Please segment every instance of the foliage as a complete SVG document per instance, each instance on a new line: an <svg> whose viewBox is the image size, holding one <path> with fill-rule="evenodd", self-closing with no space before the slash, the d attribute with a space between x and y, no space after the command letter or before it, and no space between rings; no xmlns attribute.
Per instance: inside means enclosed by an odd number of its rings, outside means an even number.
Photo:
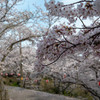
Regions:
<svg viewBox="0 0 100 100"><path fill-rule="evenodd" d="M10 77L12 78L5 77L7 78L3 78L3 81L5 85L15 86L19 87L20 86L19 83L18 79L17 79L13 77L14 78Z"/></svg>

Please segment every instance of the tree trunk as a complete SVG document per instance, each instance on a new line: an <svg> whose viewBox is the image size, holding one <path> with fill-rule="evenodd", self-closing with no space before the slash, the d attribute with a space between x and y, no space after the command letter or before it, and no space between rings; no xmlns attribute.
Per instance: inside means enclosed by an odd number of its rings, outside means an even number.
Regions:
<svg viewBox="0 0 100 100"><path fill-rule="evenodd" d="M6 89L5 90L4 85L2 81L2 77L0 75L0 100L9 100L8 93Z"/></svg>
<svg viewBox="0 0 100 100"><path fill-rule="evenodd" d="M22 43L20 41L20 47L19 48L20 52L19 50L20 54L20 75L21 73L20 84L21 82L20 86L23 87L24 82L23 81L23 71L22 58ZM22 39L21 34L20 32L19 36L19 40L21 40Z"/></svg>

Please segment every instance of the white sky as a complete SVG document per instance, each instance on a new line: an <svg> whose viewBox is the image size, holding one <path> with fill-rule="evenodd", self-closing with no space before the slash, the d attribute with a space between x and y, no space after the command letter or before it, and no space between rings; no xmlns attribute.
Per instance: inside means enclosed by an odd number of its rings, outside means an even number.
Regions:
<svg viewBox="0 0 100 100"><path fill-rule="evenodd" d="M61 0L61 2L66 3L64 4L68 4L79 1L80 0ZM59 1L60 1L60 0L59 0Z"/></svg>

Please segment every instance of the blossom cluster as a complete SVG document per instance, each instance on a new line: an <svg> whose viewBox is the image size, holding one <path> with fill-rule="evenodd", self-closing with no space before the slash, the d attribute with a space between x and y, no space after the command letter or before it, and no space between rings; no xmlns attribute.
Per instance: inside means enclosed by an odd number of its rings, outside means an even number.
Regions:
<svg viewBox="0 0 100 100"><path fill-rule="evenodd" d="M60 29L59 27L59 30L57 26L55 29L55 27L50 31L50 35L49 33L48 37L45 37L44 40L40 41L42 42L38 44L37 57L39 61L37 64L39 65L36 67L41 67L41 68L43 67L42 62L46 60L52 61L57 59L60 55L62 57L67 55L72 54L78 51L82 51L84 52L84 56L87 56L89 52L87 51L90 49L94 49L95 45L96 44L92 43L93 38L89 39L91 37L95 35L95 34L100 32L100 28L95 29L88 32L88 34L84 34L86 35L80 33L78 36L71 35L71 33L69 36L70 31L67 30L67 31L61 31L65 29L66 30L66 27ZM99 36L98 38L96 38L94 42L99 40L100 38ZM88 50L85 49L88 48ZM73 34L73 31L72 32ZM81 46L78 46L79 45Z"/></svg>
<svg viewBox="0 0 100 100"><path fill-rule="evenodd" d="M60 24L60 25L52 27L52 29L50 29L48 33L38 45L37 55L38 61L36 65L37 69L43 69L45 64L43 62L47 60L48 60L52 62L58 61L56 60L58 59L68 55L74 54L80 51L83 52L82 55L83 57L87 57L90 52L91 52L98 55L99 57L100 53L100 28L99 26L95 27L95 23L93 26L93 24L89 27L84 28L84 27L80 29L78 35L74 35L74 32L75 34L77 28L76 28L73 26L68 26ZM94 6L94 4L97 5L98 0L94 1L96 2L91 2L81 3L77 5L77 7L70 5L64 6L64 4L59 2L56 5L54 0L52 2L52 0L48 3L45 3L45 5L47 9L52 16L58 16L67 18L71 24L72 23L75 22L76 17L79 18L86 19L84 18L90 17L99 16L99 12Z"/></svg>
<svg viewBox="0 0 100 100"><path fill-rule="evenodd" d="M85 2L79 4L78 3L76 8L73 4L71 5L65 5L61 2L54 3L56 2L53 0L51 0L51 1L47 3L46 1L45 4L45 5L47 9L52 16L58 16L67 18L67 19L70 23L74 23L77 19L77 17L83 17L81 18L86 19L88 17L98 16L100 12L99 10L100 2L99 4L100 1L98 0L97 0L94 2L87 2L83 3Z"/></svg>

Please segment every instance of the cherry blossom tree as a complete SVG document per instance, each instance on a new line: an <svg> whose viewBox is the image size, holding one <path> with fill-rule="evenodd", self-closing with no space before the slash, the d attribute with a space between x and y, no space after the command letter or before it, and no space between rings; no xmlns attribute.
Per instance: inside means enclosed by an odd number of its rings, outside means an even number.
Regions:
<svg viewBox="0 0 100 100"><path fill-rule="evenodd" d="M33 7L35 8L35 11L34 12L24 11L20 11L17 9L17 5L19 5L22 0L13 0L15 1L9 0L11 1L7 0L8 1L3 0L5 1L0 2L2 6L0 11L3 13L3 9L7 12L3 14L5 15L1 15L0 22L2 24L0 30L1 28L0 37L1 41L0 42L1 43L0 48L0 66L1 70L0 70L2 73L2 70L10 70L10 68L12 73L14 68L14 71L15 69L17 73L19 73L19 70L17 69L23 69L24 74L25 73L28 71L33 71L34 66L33 59L36 58L32 55L35 54L32 52L33 48L28 49L28 45L33 44L30 46L35 46L35 43L36 45L38 39L41 38L45 31L48 30L51 24L50 23L52 22L54 23L57 20L57 18L56 17L55 19L54 22L52 20L54 19L53 16L51 19L50 16L43 12L41 8L37 7ZM46 28L44 27L43 26L44 23L49 23L49 24L47 24ZM20 52L22 54L19 54L19 50ZM21 73L22 71L22 70L20 71ZM23 76L22 73L21 76ZM19 49L20 47L20 51ZM26 49L27 47L27 51ZM7 10L8 9L10 10ZM20 68L19 67L20 65Z"/></svg>
<svg viewBox="0 0 100 100"><path fill-rule="evenodd" d="M38 45L37 54L37 58L38 60L36 64L35 65L35 70L39 71L39 72L44 70L46 66L48 66L54 63L58 60L60 59L59 63L61 62L64 57L70 57L76 61L78 61L78 65L77 65L80 70L73 70L72 79L76 72L78 72L80 77L81 77L79 82L81 82L80 84L86 88L93 96L97 97L96 100L98 99L99 100L100 98L100 87L99 87L97 82L99 77L98 73L100 73L99 67L95 67L100 65L95 62L95 59L98 63L99 62L100 56L100 11L99 7L100 5L100 1L98 0L83 0L66 5L61 2L57 2L56 4L55 0L50 0L47 4L46 0L45 1L45 5L48 12L51 16L55 16L55 17L59 16L59 17L67 19L67 23L62 23L58 25L56 25L52 27L45 33L46 35L40 42ZM87 77L83 74L81 74L85 72L85 69L89 76L89 73L92 73L95 78L93 82L92 83L88 80L92 76ZM82 24L82 26L78 27L77 23L79 20ZM88 25L87 24L85 21L87 21L87 19L89 19L91 23ZM76 78L75 76L74 78L74 82L76 83ZM68 71L70 72L72 70ZM69 68L68 68L67 69L71 69ZM84 68L84 72L83 70Z"/></svg>
<svg viewBox="0 0 100 100"><path fill-rule="evenodd" d="M10 69L10 72L14 72L19 73L20 71L20 55L19 48L17 48L12 51L10 53L6 58L4 62L2 63L3 71L9 71ZM34 47L33 49L31 46L26 46L28 47L22 47L22 60L23 72L25 73L29 72L33 72L34 70L33 71L34 67L34 63L36 59L35 58L36 54L34 53L36 52Z"/></svg>
<svg viewBox="0 0 100 100"><path fill-rule="evenodd" d="M17 10L16 5L20 3L23 0L0 0L0 25L1 23L0 28L0 73L2 69L2 63L11 51L13 49L14 45L24 40L26 40L26 38L20 39L22 40L15 40L17 39L17 35L15 35L15 31L18 32L18 27L23 26L21 25L25 26L25 25L29 20L30 19L33 17L33 14L27 11L23 11L23 12ZM2 99L6 99L7 100L7 98L5 98L6 96L2 94L6 94L3 92L5 92L1 77L0 75L0 88L1 86L0 91L1 91L0 94L0 100ZM27 38L28 39L29 39L29 35ZM13 37L12 35L13 32Z"/></svg>
<svg viewBox="0 0 100 100"><path fill-rule="evenodd" d="M100 94L100 88L99 84L100 78L100 62L98 58L98 57L93 58L95 57L93 56L89 56L87 59L80 63L78 61L74 61L72 58L70 59L67 58L62 61L62 64L58 63L60 62L60 60L56 62L56 66L54 63L54 65L52 65L52 76L54 72L55 74L55 71L63 77L58 77L60 78L62 83L68 83L81 85L83 87L88 91L89 91L94 98L96 98L96 100L98 100L100 95L99 92ZM58 76L60 75L56 75L56 79ZM54 67L55 65L55 68L53 68Z"/></svg>
<svg viewBox="0 0 100 100"><path fill-rule="evenodd" d="M21 41L24 45L24 41L26 41L30 42L34 44L35 39L37 39L37 38L42 36L42 31L41 33L38 27L38 29L35 28L37 27L31 27L34 26L38 23L35 21L41 17L40 15L40 11L39 9L35 9L37 10L33 12L27 11L21 11L18 9L17 8L21 2L22 1L24 0L0 0L0 25L1 23L0 28L0 74L1 72L4 68L4 66L9 64L10 65L14 65L14 61L15 59L14 57L12 61L11 57L12 59L12 53L13 55L16 49L17 51L19 47L19 43L21 43ZM0 78L0 88L1 86L4 90L1 78L1 75ZM5 93L1 93L0 91L0 96L1 97L3 98L5 96L2 96L1 95ZM19 33L21 36L21 38L19 38ZM16 58L19 59L17 58L18 56L17 56ZM11 58L6 58L9 57ZM40 32L41 34L40 36ZM19 58L20 56L19 54ZM0 100L2 99L0 98ZM32 23L34 24L31 24Z"/></svg>

